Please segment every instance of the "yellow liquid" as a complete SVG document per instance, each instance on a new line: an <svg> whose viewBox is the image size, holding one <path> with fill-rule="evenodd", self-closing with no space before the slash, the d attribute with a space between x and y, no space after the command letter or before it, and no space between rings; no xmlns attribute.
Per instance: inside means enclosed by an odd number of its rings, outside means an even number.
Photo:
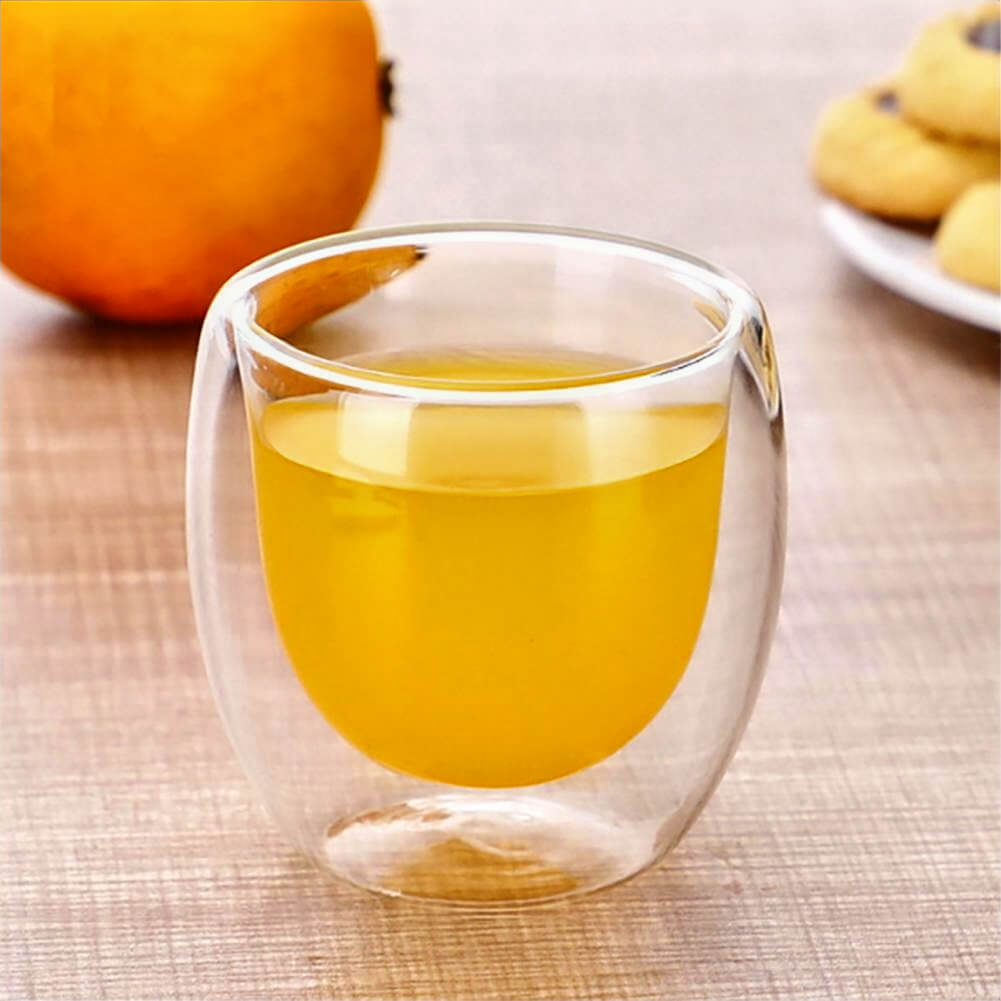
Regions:
<svg viewBox="0 0 1001 1001"><path fill-rule="evenodd" d="M622 747L656 715L679 682L697 639L709 591L716 544L725 443L725 410L717 404L636 412L569 405L519 408L411 406L352 394L273 401L252 423L260 543L273 613L291 663L312 700L339 733L368 756L394 769L440 782L481 787L514 787L556 779L599 761ZM388 356L367 366L407 374L476 380L573 376L608 370L611 361L597 357L454 354Z"/></svg>

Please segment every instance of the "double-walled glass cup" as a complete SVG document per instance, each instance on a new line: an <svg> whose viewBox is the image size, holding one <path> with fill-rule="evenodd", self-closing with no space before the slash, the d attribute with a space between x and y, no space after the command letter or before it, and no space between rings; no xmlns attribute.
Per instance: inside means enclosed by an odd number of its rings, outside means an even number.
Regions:
<svg viewBox="0 0 1001 1001"><path fill-rule="evenodd" d="M396 895L478 907L503 907L576 895L620 881L652 864L682 837L718 783L751 713L776 617L784 541L784 453L779 383L762 305L737 279L687 255L655 244L595 233L511 225L467 224L362 231L314 241L268 257L227 282L207 315L196 368L188 446L189 561L199 634L218 706L238 755L279 826L318 865L360 886Z"/></svg>

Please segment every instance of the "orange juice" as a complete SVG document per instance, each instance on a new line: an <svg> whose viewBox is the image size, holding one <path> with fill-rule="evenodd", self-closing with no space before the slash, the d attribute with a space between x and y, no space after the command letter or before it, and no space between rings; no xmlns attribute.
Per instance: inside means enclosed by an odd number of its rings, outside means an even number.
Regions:
<svg viewBox="0 0 1001 1001"><path fill-rule="evenodd" d="M600 403L520 406L404 404L389 399L346 393L274 401L251 421L261 551L274 616L290 662L315 705L342 736L370 757L394 769L439 782L479 787L516 787L557 779L609 756L641 731L665 704L684 672L700 630L715 556L725 445L725 408L716 404L627 411ZM578 355L495 355L452 352L367 359L367 367L432 377L474 380L574 376L608 369L610 360Z"/></svg>

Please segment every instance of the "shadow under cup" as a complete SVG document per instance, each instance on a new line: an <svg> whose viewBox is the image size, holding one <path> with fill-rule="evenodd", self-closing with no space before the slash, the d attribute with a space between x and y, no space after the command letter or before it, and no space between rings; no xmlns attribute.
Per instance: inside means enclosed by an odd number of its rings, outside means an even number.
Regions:
<svg viewBox="0 0 1001 1001"><path fill-rule="evenodd" d="M534 227L466 225L362 231L294 247L251 266L224 285L206 319L196 368L188 446L189 563L200 639L217 703L239 758L280 827L320 866L360 886L396 895L478 907L508 907L584 893L622 880L650 865L678 841L712 793L743 731L757 690L777 610L784 540L784 461L780 396L770 336L760 304L739 281L678 251L618 237Z"/></svg>

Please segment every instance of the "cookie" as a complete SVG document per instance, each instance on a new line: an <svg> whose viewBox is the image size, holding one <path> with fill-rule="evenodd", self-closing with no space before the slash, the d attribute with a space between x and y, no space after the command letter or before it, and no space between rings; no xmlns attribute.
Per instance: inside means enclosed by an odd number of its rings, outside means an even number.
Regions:
<svg viewBox="0 0 1001 1001"><path fill-rule="evenodd" d="M1001 291L1001 185L997 182L983 182L970 187L945 214L936 237L936 253L942 270L962 280L997 291Z"/></svg>
<svg viewBox="0 0 1001 1001"><path fill-rule="evenodd" d="M965 13L954 13L928 26L919 37L906 59L897 82L901 111L906 118L924 128L953 139L997 144L999 140L1001 107L999 76L1001 72L1001 23L998 3L987 3Z"/></svg>
<svg viewBox="0 0 1001 1001"><path fill-rule="evenodd" d="M823 113L815 134L811 160L812 174L821 188L860 209L891 218L926 222L939 218L960 193L975 181L998 177L1000 155L997 147L952 143L927 134L900 116L894 86L887 84L833 102Z"/></svg>

